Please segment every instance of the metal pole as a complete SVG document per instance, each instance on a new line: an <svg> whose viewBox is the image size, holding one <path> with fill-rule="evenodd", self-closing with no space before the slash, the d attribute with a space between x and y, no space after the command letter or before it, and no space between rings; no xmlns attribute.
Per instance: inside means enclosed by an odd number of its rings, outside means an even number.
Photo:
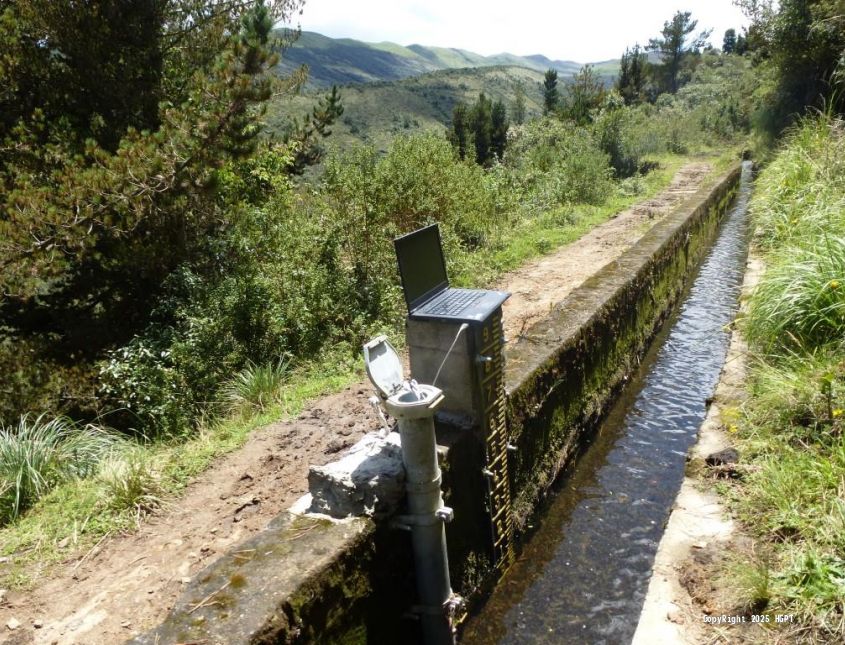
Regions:
<svg viewBox="0 0 845 645"><path fill-rule="evenodd" d="M417 589L421 605L415 608L419 613L425 645L454 645L455 638L451 620L452 606L458 600L451 590L449 574L444 523L452 519L452 511L443 505L441 490L441 473L437 458L433 415L436 408L443 399L442 392L433 386L419 385L416 391L407 390L387 399L386 405L390 414L397 419L406 474L408 513L396 519L411 530L416 573Z"/></svg>

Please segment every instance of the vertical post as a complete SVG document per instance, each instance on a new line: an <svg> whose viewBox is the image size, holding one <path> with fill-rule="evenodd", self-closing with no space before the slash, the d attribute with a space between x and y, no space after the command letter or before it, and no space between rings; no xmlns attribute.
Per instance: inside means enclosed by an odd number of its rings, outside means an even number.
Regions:
<svg viewBox="0 0 845 645"><path fill-rule="evenodd" d="M444 522L451 520L451 509L444 507L441 492L441 473L437 459L433 413L444 397L437 388L421 385L419 393L406 391L387 399L386 405L390 414L397 419L406 474L408 514L397 519L411 529L418 592L420 603L418 609L425 645L453 645L455 636L451 622L450 605L454 598L450 583Z"/></svg>

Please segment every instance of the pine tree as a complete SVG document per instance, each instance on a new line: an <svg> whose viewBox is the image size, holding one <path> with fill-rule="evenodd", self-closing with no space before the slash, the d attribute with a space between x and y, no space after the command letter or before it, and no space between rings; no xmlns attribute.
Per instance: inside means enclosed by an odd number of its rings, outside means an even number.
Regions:
<svg viewBox="0 0 845 645"><path fill-rule="evenodd" d="M659 52L661 63L657 70L662 73L662 89L672 93L676 93L682 82L680 75L684 60L691 54L696 54L704 45L709 37L712 30L705 30L690 42L687 37L696 29L697 21L691 19L691 13L678 11L671 20L665 22L660 37L650 39L647 50Z"/></svg>
<svg viewBox="0 0 845 645"><path fill-rule="evenodd" d="M513 122L519 125L524 123L526 116L526 110L524 84L519 80L515 85L514 90L514 105L513 103L511 114Z"/></svg>
<svg viewBox="0 0 845 645"><path fill-rule="evenodd" d="M487 165L491 159L492 125L492 104L482 91L479 96L471 112L471 123L473 138L475 149L475 161L480 165Z"/></svg>
<svg viewBox="0 0 845 645"><path fill-rule="evenodd" d="M278 60L272 40L273 25L299 8L299 0L284 0L209 4L195 0L159 0L137 3L109 0L81 3L70 0L24 0L0 3L0 277L0 329L5 337L55 339L47 342L55 356L81 351L92 357L109 344L131 336L146 319L164 281L184 262L211 268L217 259L211 246L232 220L216 194L221 168L252 155L259 141L262 106L282 81L271 72Z"/></svg>
<svg viewBox="0 0 845 645"><path fill-rule="evenodd" d="M507 134L509 126L506 107L502 101L498 101L493 104L491 115L491 145L492 151L500 161L503 159L507 142Z"/></svg>
<svg viewBox="0 0 845 645"><path fill-rule="evenodd" d="M631 65L631 54L627 46L625 51L622 55L620 61L620 71L615 86L617 90L624 99L626 104L630 104L630 101L625 97L628 91L631 83L630 67Z"/></svg>
<svg viewBox="0 0 845 645"><path fill-rule="evenodd" d="M556 70L552 69L548 69L545 73L543 85L544 115L554 114L558 108L559 100L559 93L557 85L558 81L558 74Z"/></svg>
<svg viewBox="0 0 845 645"><path fill-rule="evenodd" d="M285 132L284 139L285 144L292 144L293 158L289 168L290 173L299 175L303 173L306 167L318 164L323 158L325 151L320 141L331 134L330 126L344 113L341 96L336 85L333 85L329 94L319 99L318 104L301 121L295 118Z"/></svg>
<svg viewBox="0 0 845 645"><path fill-rule="evenodd" d="M737 42L737 38L736 31L732 28L725 30L723 39L722 52L724 54L731 54L736 52Z"/></svg>
<svg viewBox="0 0 845 645"><path fill-rule="evenodd" d="M646 58L638 43L633 50L626 48L620 62L620 73L616 85L617 90L623 98L626 105L638 104L643 101L645 90L645 74Z"/></svg>
<svg viewBox="0 0 845 645"><path fill-rule="evenodd" d="M465 103L459 102L453 107L452 124L448 137L453 146L457 151L460 159L463 160L466 158L470 124L470 111Z"/></svg>
<svg viewBox="0 0 845 645"><path fill-rule="evenodd" d="M602 102L604 95L604 86L593 70L592 66L588 64L583 66L579 72L573 75L573 82L567 86L566 116L580 125L584 125L592 121L592 113Z"/></svg>
<svg viewBox="0 0 845 645"><path fill-rule="evenodd" d="M738 55L744 55L748 50L748 42L747 38L745 34L741 34L737 36L735 49L734 52Z"/></svg>

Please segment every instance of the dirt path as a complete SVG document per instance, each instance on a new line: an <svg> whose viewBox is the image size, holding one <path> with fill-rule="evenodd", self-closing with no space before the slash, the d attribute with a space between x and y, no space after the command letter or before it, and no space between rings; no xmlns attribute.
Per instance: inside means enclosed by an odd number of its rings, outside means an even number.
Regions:
<svg viewBox="0 0 845 645"><path fill-rule="evenodd" d="M563 300L569 293L606 264L618 257L635 243L646 231L684 199L697 191L711 167L708 163L690 163L680 169L667 189L655 197L620 213L608 221L587 233L575 242L564 246L552 253L529 263L506 275L498 282L495 288L511 292L512 296L504 305L505 338L514 338L549 312L553 305Z"/></svg>
<svg viewBox="0 0 845 645"><path fill-rule="evenodd" d="M0 593L0 642L103 645L122 642L160 622L177 598L187 580L232 545L258 531L306 491L308 465L327 463L339 451L379 426L367 401L371 389L363 382L321 399L295 420L276 423L255 432L243 448L223 458L188 487L187 493L134 534L110 537L87 553L75 553L34 591ZM656 197L623 212L576 241L505 276L496 286L513 293L505 308L505 338L514 338L596 271L630 247L658 219L699 188L710 167L707 163L692 163L681 168L668 189Z"/></svg>

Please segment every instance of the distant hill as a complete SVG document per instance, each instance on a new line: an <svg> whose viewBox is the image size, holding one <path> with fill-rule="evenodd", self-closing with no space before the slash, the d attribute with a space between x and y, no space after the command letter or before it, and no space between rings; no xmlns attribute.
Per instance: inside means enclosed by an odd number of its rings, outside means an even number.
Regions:
<svg viewBox="0 0 845 645"><path fill-rule="evenodd" d="M352 39L333 39L314 32L303 32L298 40L283 53L280 69L283 73L304 64L309 66L309 78L307 87L314 88L378 81L393 81L441 70L509 66L544 72L550 68L557 69L562 80L567 80L582 67L582 63L549 59L543 55L518 56L508 53L486 56L460 49L422 46L415 44L408 47L389 42L368 43ZM614 76L618 68L618 60L601 62L597 70L605 77Z"/></svg>
<svg viewBox="0 0 845 645"><path fill-rule="evenodd" d="M326 143L346 148L354 143L366 142L383 151L397 134L426 130L434 130L442 134L451 119L453 107L458 101L473 102L482 90L494 100L502 100L510 112L514 103L517 86L521 84L524 92L527 118L542 113L542 97L541 86L544 72L519 66L484 67L440 70L398 80L347 85L341 88L344 113ZM318 90L309 90L295 97L280 97L270 103L266 117L270 130L281 130L290 116L301 115L309 111L319 96L325 94L325 88Z"/></svg>

